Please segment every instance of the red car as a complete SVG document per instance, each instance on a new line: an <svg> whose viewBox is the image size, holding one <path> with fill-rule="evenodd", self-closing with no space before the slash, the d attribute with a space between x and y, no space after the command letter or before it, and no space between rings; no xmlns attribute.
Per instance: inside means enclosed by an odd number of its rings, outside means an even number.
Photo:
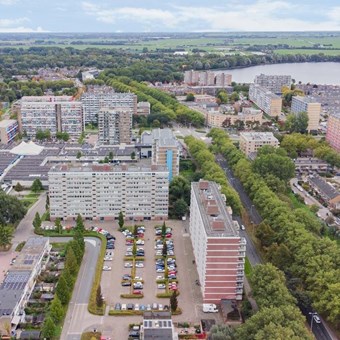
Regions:
<svg viewBox="0 0 340 340"><path fill-rule="evenodd" d="M172 234L169 234L169 233L165 235L167 239L168 238L171 238L172 236Z"/></svg>
<svg viewBox="0 0 340 340"><path fill-rule="evenodd" d="M133 290L133 294L138 295L142 295L142 291L140 290Z"/></svg>
<svg viewBox="0 0 340 340"><path fill-rule="evenodd" d="M144 233L139 233L137 236L140 238L144 238Z"/></svg>

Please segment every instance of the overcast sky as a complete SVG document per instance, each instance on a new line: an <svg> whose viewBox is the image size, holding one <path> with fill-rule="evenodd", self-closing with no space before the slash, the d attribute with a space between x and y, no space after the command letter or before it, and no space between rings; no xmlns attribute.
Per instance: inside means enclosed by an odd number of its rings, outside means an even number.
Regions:
<svg viewBox="0 0 340 340"><path fill-rule="evenodd" d="M39 31L62 32L186 32L209 31L301 31L340 30L340 0L289 0L285 1L277 0L232 0L228 1L218 0L107 0L102 1L88 0L84 1L78 0L0 0L0 32L34 32Z"/></svg>

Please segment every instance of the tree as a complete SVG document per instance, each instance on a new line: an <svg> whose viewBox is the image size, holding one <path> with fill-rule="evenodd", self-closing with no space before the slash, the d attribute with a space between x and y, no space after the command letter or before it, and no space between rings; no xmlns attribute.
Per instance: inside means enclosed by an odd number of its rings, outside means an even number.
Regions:
<svg viewBox="0 0 340 340"><path fill-rule="evenodd" d="M76 229L75 232L74 236L74 240L76 241L80 248L82 252L82 256L83 256L85 249L85 242L83 234L79 229Z"/></svg>
<svg viewBox="0 0 340 340"><path fill-rule="evenodd" d="M134 241L132 249L132 253L134 257L136 256L137 252L137 246L135 241Z"/></svg>
<svg viewBox="0 0 340 340"><path fill-rule="evenodd" d="M20 192L24 190L24 187L19 183L21 182L17 182L15 186L14 185L14 190L18 192Z"/></svg>
<svg viewBox="0 0 340 340"><path fill-rule="evenodd" d="M134 226L133 232L134 238L137 238L138 236L138 227L139 226L135 225Z"/></svg>
<svg viewBox="0 0 340 340"><path fill-rule="evenodd" d="M182 218L188 211L188 206L184 199L179 199L174 203L173 208L174 215L178 218Z"/></svg>
<svg viewBox="0 0 340 340"><path fill-rule="evenodd" d="M71 245L69 244L67 248L67 250L65 260L65 268L67 267L70 271L71 274L75 276L77 273L79 267L78 263L77 258L73 249Z"/></svg>
<svg viewBox="0 0 340 340"><path fill-rule="evenodd" d="M13 228L2 224L0 224L0 247L6 248L5 247L9 246L13 237Z"/></svg>
<svg viewBox="0 0 340 340"><path fill-rule="evenodd" d="M58 324L62 319L64 315L64 310L62 305L57 295L56 295L53 300L50 307L50 316L54 322L54 323Z"/></svg>
<svg viewBox="0 0 340 340"><path fill-rule="evenodd" d="M255 236L261 241L261 245L264 247L269 247L275 240L275 233L272 229L267 223L263 222L256 227Z"/></svg>
<svg viewBox="0 0 340 340"><path fill-rule="evenodd" d="M61 220L60 218L56 218L55 222L56 232L60 234L62 234L63 230L62 223L61 225Z"/></svg>
<svg viewBox="0 0 340 340"><path fill-rule="evenodd" d="M0 224L14 224L19 221L24 217L26 213L26 209L22 202L20 201L15 197L7 194L1 190L0 191Z"/></svg>
<svg viewBox="0 0 340 340"><path fill-rule="evenodd" d="M210 330L210 335L209 339L212 340L231 340L235 339L236 340L233 329L229 326L224 324L220 324L216 325L213 325Z"/></svg>
<svg viewBox="0 0 340 340"><path fill-rule="evenodd" d="M135 151L133 151L130 156L133 161L136 157L136 155Z"/></svg>
<svg viewBox="0 0 340 340"><path fill-rule="evenodd" d="M41 179L35 179L32 184L31 189L34 192L38 192L42 190L43 190L43 186L40 180Z"/></svg>
<svg viewBox="0 0 340 340"><path fill-rule="evenodd" d="M170 298L170 307L172 312L175 312L177 310L178 306L177 292L174 290Z"/></svg>
<svg viewBox="0 0 340 340"><path fill-rule="evenodd" d="M82 157L82 152L80 151L78 151L76 155L76 158L79 159Z"/></svg>
<svg viewBox="0 0 340 340"><path fill-rule="evenodd" d="M165 220L162 225L161 234L163 238L165 237L166 233L166 225Z"/></svg>
<svg viewBox="0 0 340 340"><path fill-rule="evenodd" d="M85 228L82 217L79 213L76 219L76 223L75 230L77 230L81 233L84 234L85 230Z"/></svg>
<svg viewBox="0 0 340 340"><path fill-rule="evenodd" d="M167 245L165 241L163 241L162 256L165 257L167 256Z"/></svg>
<svg viewBox="0 0 340 340"><path fill-rule="evenodd" d="M46 197L45 209L48 210L50 206L50 203L49 194L47 194Z"/></svg>
<svg viewBox="0 0 340 340"><path fill-rule="evenodd" d="M195 95L192 93L188 93L186 97L186 101L189 102L195 101Z"/></svg>
<svg viewBox="0 0 340 340"><path fill-rule="evenodd" d="M114 156L113 152L111 151L110 150L108 157L110 160L113 160Z"/></svg>
<svg viewBox="0 0 340 340"><path fill-rule="evenodd" d="M124 225L124 216L122 211L120 211L118 218L118 220L119 228L122 229Z"/></svg>
<svg viewBox="0 0 340 340"><path fill-rule="evenodd" d="M222 104L224 104L228 103L228 95L225 90L221 90L219 91L218 92L217 97L218 101Z"/></svg>
<svg viewBox="0 0 340 340"><path fill-rule="evenodd" d="M101 285L98 285L98 287L96 293L96 303L98 308L102 308L104 303L104 301L101 291Z"/></svg>
<svg viewBox="0 0 340 340"><path fill-rule="evenodd" d="M51 317L48 317L44 322L42 329L42 337L47 339L51 339L55 336L56 330L56 326Z"/></svg>
<svg viewBox="0 0 340 340"><path fill-rule="evenodd" d="M56 294L63 306L67 305L70 299L70 290L65 279L63 275L61 275L57 284L56 290Z"/></svg>
<svg viewBox="0 0 340 340"><path fill-rule="evenodd" d="M161 124L159 120L158 119L154 119L156 120L153 120L152 125L153 128L157 128L161 127Z"/></svg>
<svg viewBox="0 0 340 340"><path fill-rule="evenodd" d="M42 223L41 218L38 212L36 212L33 222L33 227L34 225L35 232L39 232L41 229L41 227Z"/></svg>
<svg viewBox="0 0 340 340"><path fill-rule="evenodd" d="M302 133L306 133L308 125L308 120L309 120L308 116L306 112L299 112L301 113L293 114L289 114L287 117L285 124L285 129L291 133L295 132Z"/></svg>

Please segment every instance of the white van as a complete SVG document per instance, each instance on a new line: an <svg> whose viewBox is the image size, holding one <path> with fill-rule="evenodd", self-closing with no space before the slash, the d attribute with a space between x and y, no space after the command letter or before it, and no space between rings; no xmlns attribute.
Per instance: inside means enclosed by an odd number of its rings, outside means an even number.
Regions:
<svg viewBox="0 0 340 340"><path fill-rule="evenodd" d="M123 311L127 310L127 305L126 304L122 304L121 306L121 310L125 310Z"/></svg>
<svg viewBox="0 0 340 340"><path fill-rule="evenodd" d="M203 312L206 313L214 313L218 312L217 306L214 304L203 304Z"/></svg>

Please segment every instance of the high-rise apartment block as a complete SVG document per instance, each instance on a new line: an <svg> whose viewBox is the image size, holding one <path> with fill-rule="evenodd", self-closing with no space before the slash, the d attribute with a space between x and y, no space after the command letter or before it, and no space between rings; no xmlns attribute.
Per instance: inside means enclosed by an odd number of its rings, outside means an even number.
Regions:
<svg viewBox="0 0 340 340"><path fill-rule="evenodd" d="M275 147L279 147L279 142L277 138L274 136L272 132L241 132L240 135L240 150L248 156L252 153L256 153L260 147L267 145Z"/></svg>
<svg viewBox="0 0 340 340"><path fill-rule="evenodd" d="M159 166L128 166L124 164L120 166L106 165L85 165L81 167L70 164L53 167L48 174L49 180L50 214L52 221L58 217L64 220L75 219L79 213L86 219L99 220L116 220L121 210L127 220L165 220L168 216L168 195L169 188L168 177L169 173L165 167Z"/></svg>
<svg viewBox="0 0 340 340"><path fill-rule="evenodd" d="M230 74L228 74L221 72L217 73L216 72L215 85L221 87L226 87L231 85L232 79L232 75Z"/></svg>
<svg viewBox="0 0 340 340"><path fill-rule="evenodd" d="M100 144L115 145L124 143L131 144L132 130L132 115L130 110L117 109L101 108L98 115L98 141Z"/></svg>
<svg viewBox="0 0 340 340"><path fill-rule="evenodd" d="M191 183L190 227L191 240L193 247L195 259L203 296L203 303L210 303L219 304L223 299L232 300L242 300L244 274L244 267L246 251L246 240L239 236L238 223L232 220L231 216L226 209L226 203L215 182L205 181Z"/></svg>
<svg viewBox="0 0 340 340"><path fill-rule="evenodd" d="M19 132L18 123L16 120L10 120L4 120L0 121L0 144L7 144L13 141Z"/></svg>
<svg viewBox="0 0 340 340"><path fill-rule="evenodd" d="M188 71L185 71L184 76L184 83L191 85L210 86L214 86L223 87L230 86L232 81L232 76L223 72L203 71L197 71L192 70Z"/></svg>
<svg viewBox="0 0 340 340"><path fill-rule="evenodd" d="M289 75L270 75L260 74L255 77L255 84L257 84L261 86L274 93L282 93L282 87L287 86L285 87L290 87L291 85L291 76Z"/></svg>
<svg viewBox="0 0 340 340"><path fill-rule="evenodd" d="M82 95L81 100L83 107L84 113L85 123L98 123L98 116L100 109L104 108L118 110L130 111L132 115L137 113L137 96L131 93L116 93L112 87L106 86L88 86L87 91Z"/></svg>
<svg viewBox="0 0 340 340"><path fill-rule="evenodd" d="M262 110L267 114L273 117L281 115L282 105L282 98L272 92L261 86L257 84L251 84L249 90L249 99L253 102Z"/></svg>
<svg viewBox="0 0 340 340"><path fill-rule="evenodd" d="M152 149L152 164L166 166L169 172L169 182L174 176L178 176L179 170L180 146L171 129L167 128L163 129L153 129L151 132L147 131L143 132L141 137L141 141L143 144L147 144L151 143Z"/></svg>
<svg viewBox="0 0 340 340"><path fill-rule="evenodd" d="M55 136L57 132L67 132L71 137L79 137L83 131L83 112L81 102L75 101L73 97L69 96L24 96L20 102L20 109L18 115L19 127L21 131L26 133L30 137L34 137L38 130L50 131L51 136Z"/></svg>
<svg viewBox="0 0 340 340"><path fill-rule="evenodd" d="M317 131L319 127L319 123L321 111L321 104L317 102L316 101L313 97L308 96L304 97L300 96L292 96L291 112L296 114L302 112L306 112L308 116L308 125L307 129L309 132L312 131Z"/></svg>
<svg viewBox="0 0 340 340"><path fill-rule="evenodd" d="M149 102L138 102L137 105L137 113L135 114L142 116L147 116L149 115L151 110L151 106Z"/></svg>
<svg viewBox="0 0 340 340"><path fill-rule="evenodd" d="M327 126L326 139L329 143L333 149L334 148L336 151L340 152L340 113L336 113L329 116Z"/></svg>

